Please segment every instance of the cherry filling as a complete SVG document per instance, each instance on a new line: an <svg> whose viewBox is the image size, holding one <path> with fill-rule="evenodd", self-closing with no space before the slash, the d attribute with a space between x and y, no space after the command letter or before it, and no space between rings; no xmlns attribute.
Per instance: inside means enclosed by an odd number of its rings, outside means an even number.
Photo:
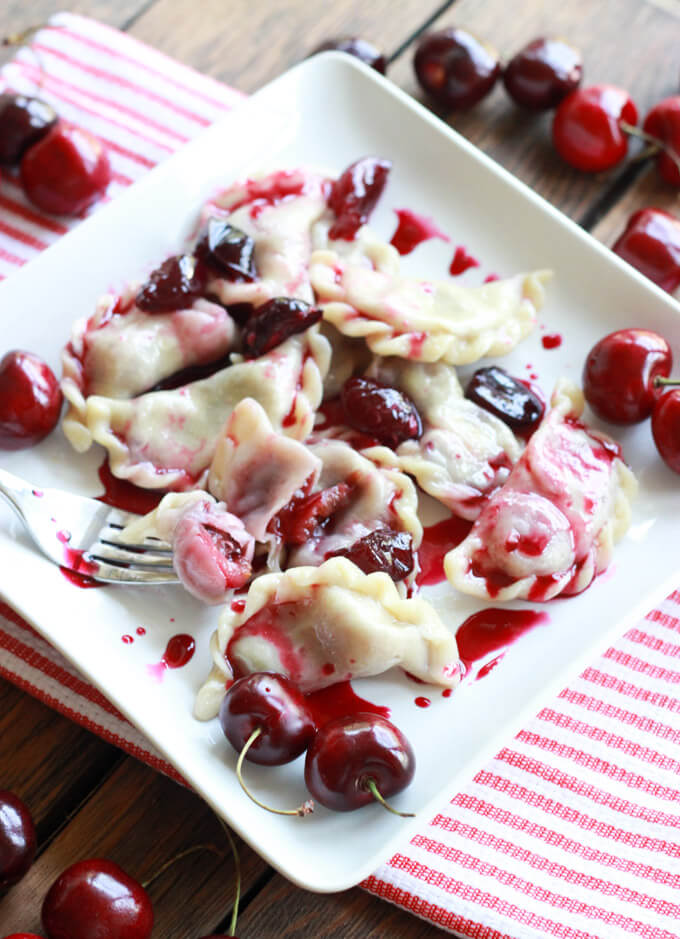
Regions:
<svg viewBox="0 0 680 939"><path fill-rule="evenodd" d="M254 258L254 240L242 231L220 218L211 218L208 222L206 232L197 244L196 255L204 264L224 278L230 281L243 281L252 282L257 276Z"/></svg>
<svg viewBox="0 0 680 939"><path fill-rule="evenodd" d="M329 231L329 239L353 240L359 228L367 222L384 189L392 165L390 161L377 159L373 157L366 157L350 165L332 185L327 201L329 208L336 214L336 219Z"/></svg>
<svg viewBox="0 0 680 939"><path fill-rule="evenodd" d="M200 297L205 286L205 272L192 255L171 256L151 273L147 281L141 288L136 297L136 303L139 309L149 313L160 313L187 308Z"/></svg>
<svg viewBox="0 0 680 939"><path fill-rule="evenodd" d="M385 386L374 380L360 377L352 377L345 382L341 394L341 400L344 412L345 422L352 427L375 438L385 445L393 449L406 440L421 438L423 430L421 417L414 403L404 394L396 389Z"/></svg>
<svg viewBox="0 0 680 939"><path fill-rule="evenodd" d="M465 396L506 423L515 432L525 433L536 428L542 418L544 411L543 402L522 382L509 375L504 369L496 366L477 369L465 390Z"/></svg>
<svg viewBox="0 0 680 939"><path fill-rule="evenodd" d="M309 304L301 300L285 297L279 297L270 300L258 308L246 323L242 338L242 350L246 359L256 358L270 351L281 344L293 335L303 332L321 319L322 315L321 310L312 308Z"/></svg>
<svg viewBox="0 0 680 939"><path fill-rule="evenodd" d="M284 542L291 545L301 545L318 536L334 514L349 504L354 493L354 486L343 482L309 495L300 490L288 504L281 509L269 524L269 530L281 537Z"/></svg>
<svg viewBox="0 0 680 939"><path fill-rule="evenodd" d="M412 573L414 566L414 558L412 538L409 533L386 528L376 530L358 540L352 546L330 553L328 557L346 557L366 574L377 572L387 573L393 581L399 582Z"/></svg>

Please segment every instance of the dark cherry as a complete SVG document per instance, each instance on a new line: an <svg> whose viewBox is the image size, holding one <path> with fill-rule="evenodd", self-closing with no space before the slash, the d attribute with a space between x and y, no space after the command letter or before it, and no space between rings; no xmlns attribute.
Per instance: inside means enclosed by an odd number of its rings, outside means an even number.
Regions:
<svg viewBox="0 0 680 939"><path fill-rule="evenodd" d="M347 424L353 428L370 435L393 449L406 440L420 438L423 431L421 417L414 403L401 391L383 385L375 380L359 377L351 377L345 383L341 392L341 401Z"/></svg>
<svg viewBox="0 0 680 939"><path fill-rule="evenodd" d="M583 371L583 388L586 399L593 410L600 418L616 423L627 424L636 423L648 418L661 391L653 386L655 377L668 377L672 366L672 355L669 345L663 337L647 329L631 328L617 331L606 336L597 343L588 354Z"/></svg>
<svg viewBox="0 0 680 939"><path fill-rule="evenodd" d="M649 207L638 210L630 216L625 229L611 249L643 274L663 289L673 293L680 284L680 219L662 209Z"/></svg>
<svg viewBox="0 0 680 939"><path fill-rule="evenodd" d="M491 91L501 72L500 60L496 50L465 30L450 28L424 35L417 46L414 58L415 74L422 88L441 106L451 109L465 109L473 106Z"/></svg>
<svg viewBox="0 0 680 939"><path fill-rule="evenodd" d="M206 231L197 243L196 255L211 269L227 280L252 282L257 276L254 259L254 239L223 219L212 218L208 221Z"/></svg>
<svg viewBox="0 0 680 939"><path fill-rule="evenodd" d="M21 161L20 168L21 183L27 196L39 209L52 214L75 216L83 212L103 195L111 179L111 170L108 155L100 140L87 131L60 120L36 143L27 150Z"/></svg>
<svg viewBox="0 0 680 939"><path fill-rule="evenodd" d="M651 424L653 437L658 451L665 463L676 473L680 473L680 389L674 389L663 394L657 399L652 412Z"/></svg>
<svg viewBox="0 0 680 939"><path fill-rule="evenodd" d="M680 94L665 99L656 104L646 116L643 126L644 131L658 139L661 143L663 148L657 157L656 163L659 174L667 182L676 187L680 186Z"/></svg>
<svg viewBox="0 0 680 939"><path fill-rule="evenodd" d="M547 110L556 107L563 98L579 86L582 76L582 58L580 52L574 47L560 38L540 37L530 42L512 58L503 71L503 82L507 92L516 103L523 107L533 110Z"/></svg>
<svg viewBox="0 0 680 939"><path fill-rule="evenodd" d="M254 731L259 728L261 732L247 752L246 759L262 765L281 765L295 759L306 750L315 735L315 725L311 712L303 695L289 679L276 673L258 672L240 678L230 686L220 707L219 718L224 734L235 749L240 752Z"/></svg>
<svg viewBox="0 0 680 939"><path fill-rule="evenodd" d="M327 201L336 218L329 231L329 237L333 239L352 240L361 226L367 222L384 189L392 165L390 161L369 157L365 157L350 165L332 185Z"/></svg>
<svg viewBox="0 0 680 939"><path fill-rule="evenodd" d="M337 512L348 504L352 497L354 487L348 483L342 482L315 493L297 495L279 511L270 524L269 530L280 536L285 543L292 545L305 544Z"/></svg>
<svg viewBox="0 0 680 939"><path fill-rule="evenodd" d="M14 933L7 936L3 937L3 939L42 939L44 938L33 933L27 933L23 932L21 933Z"/></svg>
<svg viewBox="0 0 680 939"><path fill-rule="evenodd" d="M50 105L38 99L18 94L5 93L0 96L0 164L7 166L16 166L30 146L36 143L57 123L58 118L56 113Z"/></svg>
<svg viewBox="0 0 680 939"><path fill-rule="evenodd" d="M37 356L21 350L14 350L7 353L0 361L0 450L18 450L34 445L48 435L55 427L59 418L62 402L62 395L57 378L49 366Z"/></svg>
<svg viewBox="0 0 680 939"><path fill-rule="evenodd" d="M140 288L135 301L140 310L150 313L163 313L186 308L192 304L194 300L200 297L205 285L203 268L192 255L171 256L151 273L145 284Z"/></svg>
<svg viewBox="0 0 680 939"><path fill-rule="evenodd" d="M42 923L49 939L149 939L153 926L153 912L151 902L145 889L118 865L106 859L89 859L75 863L64 871L50 887L42 906Z"/></svg>
<svg viewBox="0 0 680 939"><path fill-rule="evenodd" d="M227 306L227 311L234 321L240 326L244 326L247 321L253 315L255 308L250 302L239 302L241 303L231 304Z"/></svg>
<svg viewBox="0 0 680 939"><path fill-rule="evenodd" d="M281 344L291 336L304 331L319 321L322 316L321 310L312 307L304 301L286 297L279 297L270 300L256 309L245 325L242 340L242 350L245 358L250 359L261 356Z"/></svg>
<svg viewBox="0 0 680 939"><path fill-rule="evenodd" d="M357 714L332 720L320 728L307 752L305 763L305 783L312 796L323 805L336 811L350 811L373 801L375 797L369 787L369 780L373 782L382 797L387 798L403 790L412 781L415 770L415 758L409 742L400 730L386 719L372 714Z"/></svg>
<svg viewBox="0 0 680 939"><path fill-rule="evenodd" d="M617 86L601 84L575 90L562 100L555 113L552 130L553 143L560 156L573 167L586 172L597 172L612 168L626 156L628 145L628 136L621 126L622 121L634 126L637 121L637 109L627 91Z"/></svg>
<svg viewBox="0 0 680 939"><path fill-rule="evenodd" d="M476 370L465 391L466 397L502 420L513 430L524 433L533 429L540 423L544 412L543 402L523 383L498 366L491 366Z"/></svg>
<svg viewBox="0 0 680 939"><path fill-rule="evenodd" d="M343 37L327 40L314 50L314 54L325 51L341 51L353 56L382 74L386 74L387 62L385 55L372 43L359 37Z"/></svg>
<svg viewBox="0 0 680 939"><path fill-rule="evenodd" d="M23 801L11 791L4 790L0 792L0 888L15 884L27 873L33 861L36 850L36 833L31 813Z"/></svg>
<svg viewBox="0 0 680 939"><path fill-rule="evenodd" d="M387 528L374 531L361 538L349 547L332 553L328 557L342 556L350 560L366 574L377 572L387 573L393 581L400 582L412 572L414 567L414 555L411 534Z"/></svg>

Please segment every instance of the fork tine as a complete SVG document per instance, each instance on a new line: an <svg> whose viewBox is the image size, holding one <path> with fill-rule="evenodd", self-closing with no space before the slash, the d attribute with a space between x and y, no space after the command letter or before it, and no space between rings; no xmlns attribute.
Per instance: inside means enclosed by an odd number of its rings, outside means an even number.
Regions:
<svg viewBox="0 0 680 939"><path fill-rule="evenodd" d="M110 583L129 584L139 583L148 584L164 584L177 583L178 579L174 571L158 570L145 570L120 567L105 562L92 560L98 566L96 571L88 572L95 579Z"/></svg>
<svg viewBox="0 0 680 939"><path fill-rule="evenodd" d="M101 529L98 537L100 541L118 545L124 548L135 549L142 551L151 550L158 552L172 553L172 548L169 543L153 536L147 536L142 542L132 542L127 540L122 537L122 530L117 527L106 526Z"/></svg>
<svg viewBox="0 0 680 939"><path fill-rule="evenodd" d="M91 547L86 554L95 561L104 560L116 564L127 564L136 567L147 567L165 568L172 571L172 557L171 553L165 553L142 550L138 551L132 551L100 540Z"/></svg>

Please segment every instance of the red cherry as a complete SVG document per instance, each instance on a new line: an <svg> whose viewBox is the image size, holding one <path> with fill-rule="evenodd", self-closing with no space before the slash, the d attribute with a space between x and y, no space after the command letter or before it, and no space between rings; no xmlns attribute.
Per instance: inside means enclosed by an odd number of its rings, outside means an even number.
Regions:
<svg viewBox="0 0 680 939"><path fill-rule="evenodd" d="M0 888L15 884L27 873L34 859L36 848L36 833L32 817L28 808L20 798L10 791L2 790L0 794Z"/></svg>
<svg viewBox="0 0 680 939"><path fill-rule="evenodd" d="M415 758L409 742L400 730L386 719L372 714L358 714L335 719L321 726L308 750L305 763L305 782L310 792L321 804L336 811L350 811L373 801L375 797L370 786L370 780L383 798L396 794L410 784L415 771Z"/></svg>
<svg viewBox="0 0 680 939"><path fill-rule="evenodd" d="M286 297L276 297L259 306L245 324L242 340L243 356L248 360L263 355L284 342L293 335L303 332L320 320L322 316L322 311L312 307L304 301Z"/></svg>
<svg viewBox="0 0 680 939"><path fill-rule="evenodd" d="M660 396L653 407L651 424L653 437L659 453L666 464L676 473L680 473L680 389L674 389Z"/></svg>
<svg viewBox="0 0 680 939"><path fill-rule="evenodd" d="M41 100L21 95L6 93L0 96L0 163L7 166L16 166L25 152L48 132L57 122L57 114L51 106Z"/></svg>
<svg viewBox="0 0 680 939"><path fill-rule="evenodd" d="M663 289L672 292L680 285L680 219L661 209L649 207L638 210L630 216L625 229L611 249L643 274Z"/></svg>
<svg viewBox="0 0 680 939"><path fill-rule="evenodd" d="M135 302L139 309L149 313L162 313L187 308L200 296L205 284L203 269L192 255L181 255L170 257L151 273L138 292Z"/></svg>
<svg viewBox="0 0 680 939"><path fill-rule="evenodd" d="M345 382L341 392L341 400L347 424L351 427L374 437L382 443L393 449L406 440L421 438L423 431L421 417L414 403L403 393L396 389L384 386L375 380L353 376Z"/></svg>
<svg viewBox="0 0 680 939"><path fill-rule="evenodd" d="M373 157L367 157L359 160L349 166L332 185L327 200L329 208L335 213L336 219L330 229L328 234L331 239L353 240L359 228L367 222L384 189L392 165L390 161L377 159Z"/></svg>
<svg viewBox="0 0 680 939"><path fill-rule="evenodd" d="M58 423L62 402L62 395L57 379L48 365L36 355L20 350L13 350L5 355L0 362L0 450L18 450L34 445L50 433Z"/></svg>
<svg viewBox="0 0 680 939"><path fill-rule="evenodd" d="M602 84L577 89L562 100L555 114L552 131L554 145L562 158L573 167L586 172L596 172L612 168L626 156L629 138L619 125L622 120L633 126L637 121L637 108L625 90L615 86Z"/></svg>
<svg viewBox="0 0 680 939"><path fill-rule="evenodd" d="M42 909L42 923L49 939L149 939L153 925L153 910L146 890L117 864L105 859L88 859L74 864L63 872L51 886L45 898Z"/></svg>
<svg viewBox="0 0 680 939"><path fill-rule="evenodd" d="M85 130L60 120L47 134L26 152L21 162L20 171L22 184L28 198L40 209L49 213L64 215L78 215L103 195L111 179L111 170L108 156L101 141Z"/></svg>
<svg viewBox="0 0 680 939"><path fill-rule="evenodd" d="M472 107L491 91L501 72L500 60L496 50L465 30L450 28L424 35L417 46L414 58L414 70L421 87L441 106L451 109L464 109Z"/></svg>
<svg viewBox="0 0 680 939"><path fill-rule="evenodd" d="M656 162L658 172L665 181L675 186L680 186L680 94L665 99L654 106L646 116L643 126L643 130L659 140L665 148L658 154Z"/></svg>
<svg viewBox="0 0 680 939"><path fill-rule="evenodd" d="M562 39L541 37L533 40L515 55L506 66L503 72L503 83L508 93L517 104L533 110L546 110L556 107L563 98L579 86L582 75L582 60L580 52Z"/></svg>
<svg viewBox="0 0 680 939"><path fill-rule="evenodd" d="M255 730L260 729L260 733L246 753L246 758L255 763L266 765L281 765L295 759L307 749L315 733L314 721L305 698L296 686L283 675L265 672L256 672L239 679L230 686L220 707L219 718L224 734L235 749L240 753Z"/></svg>
<svg viewBox="0 0 680 939"><path fill-rule="evenodd" d="M385 56L373 43L358 37L342 37L325 41L315 49L314 54L321 52L334 50L344 52L358 59L375 70L384 75L387 67L387 61Z"/></svg>
<svg viewBox="0 0 680 939"><path fill-rule="evenodd" d="M373 531L356 541L349 547L330 553L327 557L345 557L350 560L366 574L377 572L387 573L395 583L401 581L413 571L415 561L413 551L412 536L406 532L386 528Z"/></svg>
<svg viewBox="0 0 680 939"><path fill-rule="evenodd" d="M640 422L650 415L660 391L654 387L654 380L657 376L668 377L672 366L672 354L666 339L649 330L632 328L616 331L603 338L589 352L583 371L583 388L586 399L595 413L603 419L616 423L628 424Z"/></svg>

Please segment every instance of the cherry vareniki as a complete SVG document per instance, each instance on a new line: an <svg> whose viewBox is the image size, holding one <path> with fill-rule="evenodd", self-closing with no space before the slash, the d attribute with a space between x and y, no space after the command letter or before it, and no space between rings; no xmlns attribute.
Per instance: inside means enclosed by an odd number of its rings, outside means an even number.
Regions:
<svg viewBox="0 0 680 939"><path fill-rule="evenodd" d="M19 450L33 445L48 435L58 423L62 402L62 394L57 379L50 367L36 355L20 350L14 350L7 353L0 361L0 450Z"/></svg>
<svg viewBox="0 0 680 939"><path fill-rule="evenodd" d="M7 166L17 166L26 151L46 134L58 122L57 114L51 106L39 99L17 94L5 93L0 96L0 164Z"/></svg>
<svg viewBox="0 0 680 939"><path fill-rule="evenodd" d="M473 106L491 91L501 72L500 60L496 50L465 30L452 28L426 34L420 41L414 55L414 69L421 87L441 106L452 109L465 109Z"/></svg>
<svg viewBox="0 0 680 939"><path fill-rule="evenodd" d="M353 56L380 73L384 75L387 67L387 61L385 56L373 43L358 37L342 37L327 40L315 49L314 53L334 50L343 52Z"/></svg>
<svg viewBox="0 0 680 939"><path fill-rule="evenodd" d="M101 141L85 130L60 119L39 141L29 148L21 160L20 171L22 185L27 196L39 209L53 214L73 216L80 214L103 195L111 179L111 170L108 155Z"/></svg>
<svg viewBox="0 0 680 939"><path fill-rule="evenodd" d="M676 473L680 473L680 389L674 389L660 396L656 401L653 408L651 424L653 437L658 451L665 463Z"/></svg>
<svg viewBox="0 0 680 939"><path fill-rule="evenodd" d="M384 385L372 379L360 377L351 377L345 383L341 392L341 401L346 422L351 427L369 435L384 444L394 449L405 440L418 439L422 436L423 430L421 417L414 403L401 391Z"/></svg>
<svg viewBox="0 0 680 939"><path fill-rule="evenodd" d="M311 794L323 805L336 811L350 811L376 800L381 801L403 790L412 780L415 770L415 759L412 748L403 733L387 719L371 714L358 714L332 720L321 727L308 750L305 763L305 782Z"/></svg>
<svg viewBox="0 0 680 939"><path fill-rule="evenodd" d="M654 106L646 116L643 126L644 131L658 140L661 145L661 149L656 159L657 170L663 179L674 186L680 186L680 94L665 99Z"/></svg>
<svg viewBox="0 0 680 939"><path fill-rule="evenodd" d="M648 207L639 210L631 215L625 229L611 248L614 252L663 289L672 292L680 285L680 220L670 213L660 208Z"/></svg>
<svg viewBox="0 0 680 939"><path fill-rule="evenodd" d="M523 107L533 110L546 110L556 107L563 98L579 86L582 75L582 60L579 50L560 38L540 37L530 42L512 58L503 71L503 82L507 92L516 103Z"/></svg>
<svg viewBox="0 0 680 939"><path fill-rule="evenodd" d="M17 883L28 871L34 858L36 849L36 834L33 819L27 806L17 795L4 789L0 794L0 889Z"/></svg>
<svg viewBox="0 0 680 939"><path fill-rule="evenodd" d="M590 350L585 363L583 374L583 388L586 399L593 410L600 418L616 423L629 424L641 421L650 415L660 391L655 385L655 378L668 376L672 366L672 354L668 344L664 338L650 330L634 328L613 332L602 339Z"/></svg>
<svg viewBox="0 0 680 939"><path fill-rule="evenodd" d="M49 939L149 939L153 925L153 910L146 890L117 864L105 859L89 859L75 863L64 871L51 886L45 898L42 909L42 923Z"/></svg>
<svg viewBox="0 0 680 939"><path fill-rule="evenodd" d="M573 167L586 172L596 172L609 169L618 163L626 156L628 145L628 136L623 126L636 125L638 110L626 90L606 83L577 89L563 99L555 113L552 130L553 142L560 156Z"/></svg>

